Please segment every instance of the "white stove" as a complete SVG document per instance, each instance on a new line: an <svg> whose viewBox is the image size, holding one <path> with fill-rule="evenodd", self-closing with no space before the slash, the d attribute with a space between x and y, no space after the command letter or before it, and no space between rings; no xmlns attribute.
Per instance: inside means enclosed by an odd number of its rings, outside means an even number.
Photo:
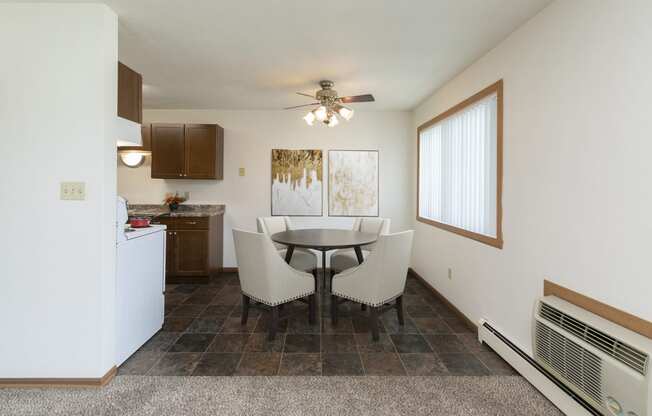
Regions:
<svg viewBox="0 0 652 416"><path fill-rule="evenodd" d="M117 207L117 222L116 226L117 238L116 291L116 365L120 365L157 332L162 328L164 315L165 265L166 242L165 225L153 225L149 227L134 229L125 225L128 219L126 201L118 196Z"/></svg>
<svg viewBox="0 0 652 416"><path fill-rule="evenodd" d="M153 233L159 232L166 229L165 225L155 224L157 225L151 225L148 227L141 228L137 228L125 227L123 232L126 240L131 240L129 239L137 238Z"/></svg>

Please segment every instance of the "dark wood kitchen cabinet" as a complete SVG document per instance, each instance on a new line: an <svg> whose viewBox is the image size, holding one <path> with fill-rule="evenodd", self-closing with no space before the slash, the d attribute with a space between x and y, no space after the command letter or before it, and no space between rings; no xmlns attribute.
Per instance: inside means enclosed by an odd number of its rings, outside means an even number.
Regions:
<svg viewBox="0 0 652 416"><path fill-rule="evenodd" d="M152 153L151 178L182 178L185 172L185 149L184 128L184 124L152 124L151 129L151 149Z"/></svg>
<svg viewBox="0 0 652 416"><path fill-rule="evenodd" d="M118 61L118 89L117 112L118 116L132 121L139 124L142 124L142 76L122 63Z"/></svg>
<svg viewBox="0 0 652 416"><path fill-rule="evenodd" d="M181 283L185 282L194 283L207 282L209 277L216 274L222 268L223 218L222 214L203 217L161 217L152 221L167 225L166 254L166 283Z"/></svg>
<svg viewBox="0 0 652 416"><path fill-rule="evenodd" d="M174 274L175 268L175 256L176 258L175 249L175 232L170 229L169 224L166 235L166 277Z"/></svg>
<svg viewBox="0 0 652 416"><path fill-rule="evenodd" d="M151 129L151 137L152 159L151 177L165 179L223 179L223 129L217 124L173 124L153 123Z"/></svg>
<svg viewBox="0 0 652 416"><path fill-rule="evenodd" d="M209 273L208 258L208 249L209 237L207 232L203 230L180 230L175 231L176 247L175 275L180 276L204 275Z"/></svg>

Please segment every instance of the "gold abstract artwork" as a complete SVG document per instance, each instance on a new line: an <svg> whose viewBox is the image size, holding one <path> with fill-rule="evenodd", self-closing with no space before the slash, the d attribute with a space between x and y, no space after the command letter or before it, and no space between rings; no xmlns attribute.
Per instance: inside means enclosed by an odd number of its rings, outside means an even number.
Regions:
<svg viewBox="0 0 652 416"><path fill-rule="evenodd" d="M379 205L378 196L378 171L379 167L378 156L378 151L331 150L329 154L329 216L378 216Z"/></svg>
<svg viewBox="0 0 652 416"><path fill-rule="evenodd" d="M322 198L323 166L321 150L302 150L272 149L272 215L322 216Z"/></svg>

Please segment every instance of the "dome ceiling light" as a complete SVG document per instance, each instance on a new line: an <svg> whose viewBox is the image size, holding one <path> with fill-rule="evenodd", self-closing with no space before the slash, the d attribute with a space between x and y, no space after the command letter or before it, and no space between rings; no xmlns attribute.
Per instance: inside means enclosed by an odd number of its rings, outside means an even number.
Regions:
<svg viewBox="0 0 652 416"><path fill-rule="evenodd" d="M123 151L119 153L120 159L124 165L131 168L135 168L140 166L144 163L146 155L150 152L130 151Z"/></svg>

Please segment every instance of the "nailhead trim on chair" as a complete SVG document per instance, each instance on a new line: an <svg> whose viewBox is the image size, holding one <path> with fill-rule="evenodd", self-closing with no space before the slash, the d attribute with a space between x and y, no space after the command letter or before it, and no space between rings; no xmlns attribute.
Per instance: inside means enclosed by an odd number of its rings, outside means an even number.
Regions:
<svg viewBox="0 0 652 416"><path fill-rule="evenodd" d="M332 292L333 295L353 301L357 303L365 304L365 305L373 307L378 307L383 305L396 299L402 295L402 293L394 296L386 300L382 301L378 303L369 303L360 299L355 298L350 296L335 292Z"/></svg>
<svg viewBox="0 0 652 416"><path fill-rule="evenodd" d="M346 295L339 293L333 292L331 288L331 293L336 296L350 300L359 303L367 305L372 307L376 307L384 305L386 303L390 302L403 295L403 293L400 293L394 296L382 301L378 303L369 303L366 301ZM331 282L334 282L338 278L336 274ZM340 276L340 278L345 278L349 276Z"/></svg>
<svg viewBox="0 0 652 416"><path fill-rule="evenodd" d="M243 291L241 291L242 294L255 301L270 306L275 306L289 302L312 295L316 292L313 290L314 291L307 292L303 294L289 298L287 298L278 302L269 302L267 301L251 295Z"/></svg>

